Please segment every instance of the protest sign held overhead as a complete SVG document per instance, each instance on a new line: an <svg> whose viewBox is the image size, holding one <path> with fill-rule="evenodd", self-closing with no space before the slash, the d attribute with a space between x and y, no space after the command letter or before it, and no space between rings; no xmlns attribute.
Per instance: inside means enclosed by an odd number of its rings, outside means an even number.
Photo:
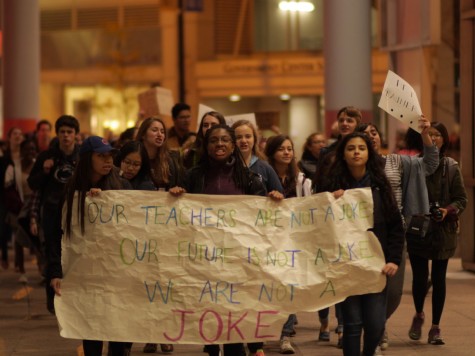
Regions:
<svg viewBox="0 0 475 356"><path fill-rule="evenodd" d="M388 71L383 90L378 106L393 117L401 121L413 129L419 132L422 130L419 127L419 119L422 115L422 111L419 104L417 96L413 88L403 79L392 71Z"/></svg>

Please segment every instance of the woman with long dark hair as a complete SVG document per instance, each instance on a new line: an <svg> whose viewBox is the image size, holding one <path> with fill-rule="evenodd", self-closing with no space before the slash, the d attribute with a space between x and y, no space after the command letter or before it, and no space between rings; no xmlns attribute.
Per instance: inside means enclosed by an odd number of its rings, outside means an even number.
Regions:
<svg viewBox="0 0 475 356"><path fill-rule="evenodd" d="M225 125L214 125L207 131L203 141L202 154L198 165L191 169L187 174L184 187L174 187L169 190L171 194L178 196L185 192L196 194L229 195L255 195L266 196L266 190L258 176L243 164L243 160L239 151L236 147L237 143L235 133L233 129ZM224 356L245 356L246 354L242 343L224 344ZM220 349L219 345L205 345L205 351L211 356L220 356ZM254 350L253 355L263 355L263 350ZM275 198L278 198L279 193L275 193Z"/></svg>
<svg viewBox="0 0 475 356"><path fill-rule="evenodd" d="M141 123L135 139L143 144L148 158L146 165L150 166L150 177L156 190L162 190L167 191L172 187L178 186L182 185L183 174L181 166L179 163L178 151L169 151L166 144L167 138L167 132L163 120L157 117L149 117ZM143 349L143 353L155 353L157 349L157 344L153 343L147 343ZM169 353L173 352L174 348L172 344L160 344L161 350L163 352Z"/></svg>
<svg viewBox="0 0 475 356"><path fill-rule="evenodd" d="M314 132L307 137L305 143L303 147L303 152L300 160L298 163L299 170L304 173L306 177L312 178L316 173L320 152L322 148L326 147L327 143L326 136L322 133L318 132Z"/></svg>
<svg viewBox="0 0 475 356"><path fill-rule="evenodd" d="M119 167L121 176L129 181L134 190L155 190L155 187L150 177L150 166L146 150L144 144L139 141L131 141L124 144L120 149L114 160L115 165Z"/></svg>
<svg viewBox="0 0 475 356"><path fill-rule="evenodd" d="M365 133L370 139L377 154L381 155L384 165L384 169L387 177L391 185L394 195L403 219L406 223L414 214L425 214L429 212L429 201L426 186L426 177L434 172L438 165L438 148L434 146L429 135L430 122L424 117L420 117L420 124L421 134L415 131L419 138L423 144L423 156L413 156L397 154L393 154L383 155L381 152L382 138L377 126L371 123L358 125L357 131ZM387 285L388 293L386 318L389 319L399 305L402 298L406 260L406 254L403 253L401 262L397 274L389 280ZM386 350L389 345L389 339L387 330L385 329L380 345L381 350Z"/></svg>
<svg viewBox="0 0 475 356"><path fill-rule="evenodd" d="M439 164L435 172L426 178L427 189L431 206L431 217L437 223L435 228L439 229L440 241L428 248L422 248L408 244L409 257L413 273L412 292L416 312L409 333L409 337L414 340L420 340L422 333L422 328L425 318L423 309L427 290L427 283L429 276L429 260L433 261L431 265L432 299L432 324L428 336L428 343L435 345L440 345L444 344L439 326L445 302L446 292L446 276L448 261L454 254L457 246L459 217L467 205L467 197L460 169L456 161L445 156L449 143L449 136L446 128L442 123L432 122L429 133L434 145L439 148Z"/></svg>
<svg viewBox="0 0 475 356"><path fill-rule="evenodd" d="M120 169L119 173L121 177L126 179L131 185L133 190L156 190L156 189L150 177L150 168L148 156L143 143L139 141L130 141L122 145L114 159L114 165ZM125 345L126 352L130 354L132 346L132 342L127 342ZM152 349L157 349L157 344L145 344Z"/></svg>
<svg viewBox="0 0 475 356"><path fill-rule="evenodd" d="M391 186L385 175L383 162L380 156L376 153L370 140L365 134L356 132L344 137L337 148L334 162L330 171L333 180L329 188L337 199L341 197L347 189L370 187L372 191L374 210L374 226L372 230L381 244L385 257L386 263L381 271L389 278L395 275L401 260L404 243L404 236L402 220L399 211ZM358 355L373 356L383 334L386 318L386 304L387 292L386 287L382 292L348 297L341 305L344 325L343 340L343 347L344 355ZM361 336L364 328L364 340L363 349L361 354Z"/></svg>
<svg viewBox="0 0 475 356"><path fill-rule="evenodd" d="M148 160L150 168L150 176L157 190L167 190L171 187L180 185L183 177L181 167L178 162L180 158L175 156L175 153L170 152L167 148L166 142L167 138L167 133L164 121L157 117L151 117L144 120L139 128L136 136L136 140L143 143L148 156Z"/></svg>
<svg viewBox="0 0 475 356"><path fill-rule="evenodd" d="M73 225L73 214L78 214L78 223L81 234L84 235L85 231L85 221L86 211L85 200L87 195L96 196L103 190L111 190L130 189L129 183L120 177L118 171L113 165L113 154L114 150L110 144L103 138L96 136L91 136L84 141L80 149L79 156L79 161L73 175L70 179L66 186L65 198L66 210L65 238L70 238ZM61 226L55 226L55 236L53 236L55 242L54 251L51 251L51 257L48 261L48 270L51 277L51 284L57 296L61 296L61 281L62 277L61 254ZM91 340L83 340L83 347L85 356L102 356L103 341ZM121 342L109 342L110 354L123 356L125 352L125 343ZM77 203L74 205L74 197L77 192ZM61 214L60 207L57 214Z"/></svg>
<svg viewBox="0 0 475 356"><path fill-rule="evenodd" d="M191 147L184 153L183 164L186 169L190 169L199 163L202 153L203 140L206 134L207 130L213 126L218 125L225 125L226 123L224 116L220 113L215 111L211 111L206 113L202 116L196 138Z"/></svg>
<svg viewBox="0 0 475 356"><path fill-rule="evenodd" d="M280 180L284 189L285 198L308 196L312 194L311 188L312 184L311 180L306 178L304 174L298 170L295 155L293 142L288 135L279 135L268 138L265 150L265 153L268 158L269 163L276 173ZM291 354L295 353L289 338L295 334L294 327L297 320L296 314L290 314L282 330L280 342L280 352L284 354Z"/></svg>

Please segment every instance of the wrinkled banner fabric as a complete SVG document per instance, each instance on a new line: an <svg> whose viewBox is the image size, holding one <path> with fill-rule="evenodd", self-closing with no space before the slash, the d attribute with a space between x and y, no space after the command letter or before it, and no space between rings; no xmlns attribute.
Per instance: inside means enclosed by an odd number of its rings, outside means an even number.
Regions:
<svg viewBox="0 0 475 356"><path fill-rule="evenodd" d="M344 300L348 296L382 291L386 278L380 273L385 260L380 245L373 233L366 231L373 226L373 203L370 189L347 190L343 197L336 200L328 192L301 198L292 198L277 202L265 197L200 195L185 194L177 199L166 192L134 191L104 191L98 197L86 198L85 234L81 235L76 211L73 212L73 228L70 238L63 238L62 249L63 280L61 297L55 297L56 312L62 337L81 339L168 343L221 343L262 341L278 339L288 314L300 311L315 311Z"/></svg>

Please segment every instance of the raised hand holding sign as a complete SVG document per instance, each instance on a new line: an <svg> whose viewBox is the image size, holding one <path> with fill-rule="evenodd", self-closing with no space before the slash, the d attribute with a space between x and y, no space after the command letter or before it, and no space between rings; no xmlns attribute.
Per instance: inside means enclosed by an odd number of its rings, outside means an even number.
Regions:
<svg viewBox="0 0 475 356"><path fill-rule="evenodd" d="M383 90L378 106L393 117L403 122L418 132L422 132L418 121L422 114L421 108L419 104L417 96L413 88L403 79L392 71L388 71Z"/></svg>

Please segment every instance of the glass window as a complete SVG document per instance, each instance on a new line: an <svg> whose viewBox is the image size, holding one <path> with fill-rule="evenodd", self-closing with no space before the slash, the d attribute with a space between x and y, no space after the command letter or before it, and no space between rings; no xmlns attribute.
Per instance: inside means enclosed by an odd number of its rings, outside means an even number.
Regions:
<svg viewBox="0 0 475 356"><path fill-rule="evenodd" d="M306 1L304 2L313 5L313 10L308 12L302 11L294 11L284 10L279 7L279 3L289 3L289 1L273 0L256 0L254 3L254 42L256 51L284 51L307 50L321 50L323 43L323 0L313 0Z"/></svg>
<svg viewBox="0 0 475 356"><path fill-rule="evenodd" d="M288 5L291 1L273 0L254 0L254 13L253 17L254 25L254 50L267 52L290 51L319 51L323 50L324 18L324 0L301 0L293 3L304 3L313 8L311 11L287 11L281 9L283 3ZM372 5L371 10L371 16L372 20L371 35L373 47L378 46L377 25L378 13L376 8Z"/></svg>

